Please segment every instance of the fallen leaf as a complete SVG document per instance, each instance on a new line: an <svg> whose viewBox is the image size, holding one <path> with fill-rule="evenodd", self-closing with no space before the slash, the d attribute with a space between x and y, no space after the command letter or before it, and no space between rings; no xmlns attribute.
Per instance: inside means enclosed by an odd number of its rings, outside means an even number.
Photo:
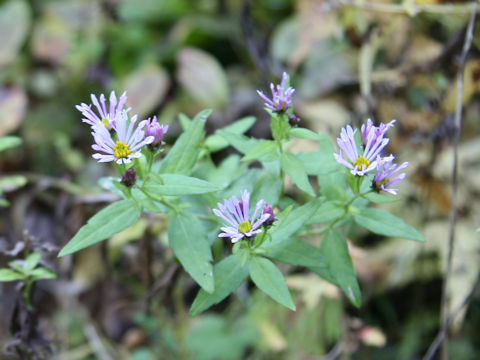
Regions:
<svg viewBox="0 0 480 360"><path fill-rule="evenodd" d="M16 130L20 125L26 112L27 104L27 97L25 93L22 89L15 87L4 87L0 89L0 136L3 136Z"/></svg>
<svg viewBox="0 0 480 360"><path fill-rule="evenodd" d="M178 67L177 76L178 80L182 85L186 91L196 102L205 107L216 108L218 109L226 106L229 100L229 89L226 75L220 63L211 55L201 50L193 48L185 48L179 52L177 60Z"/></svg>
<svg viewBox="0 0 480 360"><path fill-rule="evenodd" d="M134 109L134 112L139 115L140 119L146 116L162 103L169 87L170 81L168 76L164 69L156 65L150 64L135 71L129 75L122 82L123 84L122 89L126 89L128 94L128 100L127 104Z"/></svg>
<svg viewBox="0 0 480 360"><path fill-rule="evenodd" d="M22 0L14 0L3 3L0 8L0 38L2 39L0 42L0 68L13 62L16 58L20 49L24 42L30 26L31 10L27 2Z"/></svg>

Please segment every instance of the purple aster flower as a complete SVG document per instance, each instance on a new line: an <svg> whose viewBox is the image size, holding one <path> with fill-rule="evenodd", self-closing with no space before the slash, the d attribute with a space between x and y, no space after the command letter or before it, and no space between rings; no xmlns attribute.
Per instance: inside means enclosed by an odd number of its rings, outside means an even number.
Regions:
<svg viewBox="0 0 480 360"><path fill-rule="evenodd" d="M371 119L367 119L367 124L363 124L361 127L361 136L364 146L366 146L368 140L368 136L372 130L374 131L376 138L383 138L385 134L390 127L393 127L396 120L393 120L386 124L385 123L381 123L378 127L373 125L373 121Z"/></svg>
<svg viewBox="0 0 480 360"><path fill-rule="evenodd" d="M133 158L139 158L141 155L141 148L153 142L154 136L145 137L145 133L143 129L148 121L141 121L136 127L137 115L133 116L129 121L127 111L118 112L113 125L113 129L116 133L116 137L112 137L112 135L106 127L101 123L94 124L92 134L95 140L95 144L91 148L100 152L91 156L101 162L107 162L114 161L118 164L123 164L130 163Z"/></svg>
<svg viewBox="0 0 480 360"><path fill-rule="evenodd" d="M377 157L379 154L388 143L390 139L384 139L383 136L377 136L374 127L371 128L366 138L366 143L363 155L360 155L357 146L355 139L355 134L358 129L353 130L352 126L347 126L346 128L342 128L340 138L337 138L337 142L340 148L339 154L334 153L335 160L339 163L351 169L350 172L354 175L362 176L376 168L377 164ZM345 152L346 158L343 157Z"/></svg>
<svg viewBox="0 0 480 360"><path fill-rule="evenodd" d="M389 188L391 186L399 182L405 178L406 174L404 173L398 173L406 168L409 164L408 162L404 162L399 166L393 163L394 158L393 154L389 156L384 158L377 157L376 173L373 182L373 187L378 190L382 190L390 193L397 196L397 189L393 189Z"/></svg>
<svg viewBox="0 0 480 360"><path fill-rule="evenodd" d="M271 82L270 86L272 94L272 99L268 98L261 90L256 90L259 95L265 102L265 106L270 109L276 112L282 113L291 107L292 103L292 95L295 90L292 86L285 89L288 76L289 75L284 71L282 78L281 84L275 85Z"/></svg>
<svg viewBox="0 0 480 360"><path fill-rule="evenodd" d="M222 237L230 237L232 242L235 243L245 237L251 237L263 231L259 227L270 218L270 213L264 213L260 214L259 211L264 205L266 201L262 200L257 202L253 215L250 218L250 193L245 189L240 200L235 195L229 200L225 200L223 206L220 202L217 205L219 209L213 209L213 213L226 222L229 226L221 227L222 232L217 236ZM260 215L258 220L257 215Z"/></svg>
<svg viewBox="0 0 480 360"><path fill-rule="evenodd" d="M93 111L90 105L83 103L75 107L81 112L84 117L82 121L87 123L93 127L97 124L101 123L110 130L114 127L115 120L117 113L123 111L127 100L126 90L117 101L117 97L114 91L111 91L109 98L109 102L108 107L105 95L101 94L98 100L95 95L91 94L91 99L98 112L98 114ZM130 111L130 108L126 108L126 112Z"/></svg>
<svg viewBox="0 0 480 360"><path fill-rule="evenodd" d="M169 126L167 125L163 125L158 123L156 115L155 117L154 115L153 119L149 118L147 119L147 123L145 127L145 132L146 136L152 136L154 137L154 141L150 144L152 147L156 147L164 142L162 142L162 141L164 137L168 130Z"/></svg>

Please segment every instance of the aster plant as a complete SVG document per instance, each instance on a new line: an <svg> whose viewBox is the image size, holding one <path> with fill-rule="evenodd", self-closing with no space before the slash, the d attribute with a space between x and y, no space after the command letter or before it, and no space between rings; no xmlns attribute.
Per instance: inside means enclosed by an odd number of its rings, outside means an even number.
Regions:
<svg viewBox="0 0 480 360"><path fill-rule="evenodd" d="M361 294L347 245L344 226L355 224L379 235L423 241L423 235L399 218L379 208L369 207L370 203L388 202L398 193L397 184L406 177L404 170L409 163L396 164L394 155L384 155L389 142L386 132L394 126L395 120L376 126L370 118L359 130L347 125L341 131L336 152L327 136L298 126L299 120L294 113L293 100L294 89L284 72L279 85L271 84L271 98L259 91L269 117L273 140L253 138L244 135L256 121L253 117L242 118L209 136L205 136L205 125L211 110L201 111L192 119L180 114L183 131L170 147L164 141L169 126L159 122L156 116L141 121L128 106L125 92L118 100L112 91L108 103L104 95L91 97L93 105L82 104L77 106L93 135L93 157L103 166L113 165L119 175L100 179L101 186L115 193L120 199L96 213L63 248L59 255L65 256L104 240L134 224L145 213L162 213L161 221L168 221L168 245L175 257L200 288L190 310L193 317L236 291L248 278L261 290L277 302L294 311L295 304L278 263L302 267L339 287L354 306L361 306ZM318 145L318 150L306 153L294 153L289 150L289 142L295 139L309 140ZM229 146L234 147L241 155L211 156ZM216 250L214 257L211 248L213 243ZM218 163L211 159L225 158Z"/></svg>

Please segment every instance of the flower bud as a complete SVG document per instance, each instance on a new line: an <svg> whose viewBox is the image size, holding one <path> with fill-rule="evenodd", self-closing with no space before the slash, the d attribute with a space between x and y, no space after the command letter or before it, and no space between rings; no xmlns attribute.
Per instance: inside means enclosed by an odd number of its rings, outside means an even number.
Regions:
<svg viewBox="0 0 480 360"><path fill-rule="evenodd" d="M264 223L264 225L268 226L272 225L275 220L276 222L276 219L274 217L273 207L267 203L266 202L263 208L262 215L262 216L265 214L269 214L270 216Z"/></svg>
<svg viewBox="0 0 480 360"><path fill-rule="evenodd" d="M298 124L301 120L300 118L293 114L288 114L288 120L290 125L293 126L297 126Z"/></svg>
<svg viewBox="0 0 480 360"><path fill-rule="evenodd" d="M126 170L123 175L122 178L121 183L127 187L130 187L134 185L136 181L136 172L134 168L129 168L131 169Z"/></svg>
<svg viewBox="0 0 480 360"><path fill-rule="evenodd" d="M164 137L168 130L169 126L167 125L163 125L158 123L157 118L155 115L152 120L149 118L147 123L145 126L145 136L147 137L151 136L154 137L154 141L149 145L153 148L155 148L162 144L162 141Z"/></svg>

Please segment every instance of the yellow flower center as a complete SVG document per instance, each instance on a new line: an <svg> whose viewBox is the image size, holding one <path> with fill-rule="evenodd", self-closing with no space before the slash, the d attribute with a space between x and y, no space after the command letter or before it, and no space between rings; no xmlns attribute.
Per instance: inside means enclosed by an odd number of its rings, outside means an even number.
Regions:
<svg viewBox="0 0 480 360"><path fill-rule="evenodd" d="M120 141L116 141L116 145L113 147L114 153L114 157L115 155L116 159L124 158L131 154L131 152L128 145Z"/></svg>
<svg viewBox="0 0 480 360"><path fill-rule="evenodd" d="M386 185L388 183L388 179L386 178L385 178L377 184L375 185L378 187L383 186L381 185Z"/></svg>
<svg viewBox="0 0 480 360"><path fill-rule="evenodd" d="M250 221L247 220L239 224L238 229L240 232L244 234L247 233L252 230L252 227Z"/></svg>
<svg viewBox="0 0 480 360"><path fill-rule="evenodd" d="M361 155L358 159L353 162L353 164L358 170L362 170L363 167L366 168L370 165L370 161L365 158L362 156Z"/></svg>
<svg viewBox="0 0 480 360"><path fill-rule="evenodd" d="M107 118L105 117L104 116L101 120L104 126L108 129L110 129L109 127L109 123Z"/></svg>

